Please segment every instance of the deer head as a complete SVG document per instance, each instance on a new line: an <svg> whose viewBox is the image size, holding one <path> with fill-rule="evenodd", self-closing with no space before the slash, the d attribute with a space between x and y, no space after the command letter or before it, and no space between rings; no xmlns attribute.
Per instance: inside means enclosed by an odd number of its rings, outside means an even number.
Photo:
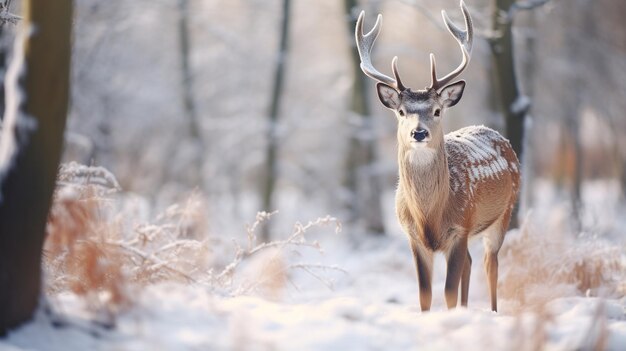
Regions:
<svg viewBox="0 0 626 351"><path fill-rule="evenodd" d="M465 87L465 81L451 82L462 73L469 63L473 37L473 31L472 22L467 8L462 0L460 4L466 24L466 30L462 30L452 23L445 11L442 11L443 20L449 31L459 44L462 52L462 62L457 68L442 78L437 78L434 54L430 53L431 84L423 90L413 90L403 85L397 67L397 56L392 59L392 70L394 79L378 71L373 65L371 59L371 53L374 43L380 32L382 25L382 16L378 15L377 20L372 30L366 34L363 33L363 23L364 11L360 14L357 22L355 35L359 54L361 61L361 68L366 75L378 82L377 87L378 97L384 106L394 111L398 120L398 140L400 144L416 150L426 147L434 148L443 143L443 132L440 123L446 109L455 105L460 101Z"/></svg>

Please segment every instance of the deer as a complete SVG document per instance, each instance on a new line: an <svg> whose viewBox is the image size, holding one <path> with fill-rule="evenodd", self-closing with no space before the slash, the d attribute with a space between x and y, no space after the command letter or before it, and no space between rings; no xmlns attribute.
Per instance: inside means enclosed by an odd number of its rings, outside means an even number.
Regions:
<svg viewBox="0 0 626 351"><path fill-rule="evenodd" d="M484 248L484 264L492 311L497 312L498 254L507 231L520 186L520 163L509 141L496 131L484 126L468 126L444 135L441 123L445 112L460 101L466 85L464 80L453 82L466 68L470 61L473 39L473 28L470 14L463 0L460 5L465 22L465 31L454 24L442 9L443 22L461 48L462 60L458 67L442 78L437 77L435 55L430 53L431 84L423 90L413 90L402 83L397 66L397 56L392 59L393 78L378 71L372 64L371 55L373 45L381 30L382 15L378 15L375 25L366 35L363 31L364 10L358 17L355 34L362 72L377 82L376 89L381 104L394 112L397 120L397 156L399 179L396 191L395 204L396 215L403 231L407 235L417 272L420 307L423 312L430 310L432 298L432 269L434 252L443 252L446 259L445 301L448 309L456 308L460 283L461 305L467 308L472 259L468 250L468 239L482 236Z"/></svg>

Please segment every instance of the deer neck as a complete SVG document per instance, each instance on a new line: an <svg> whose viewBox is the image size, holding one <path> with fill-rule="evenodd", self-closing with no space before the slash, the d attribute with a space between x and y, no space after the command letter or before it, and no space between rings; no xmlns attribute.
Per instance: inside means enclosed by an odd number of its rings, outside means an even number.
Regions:
<svg viewBox="0 0 626 351"><path fill-rule="evenodd" d="M432 223L441 223L441 219L448 202L450 190L449 185L449 174L443 136L443 134L431 141L427 147L413 148L409 145L400 145L398 153L399 170L399 184L404 194L410 198L410 203L415 204L414 215Z"/></svg>

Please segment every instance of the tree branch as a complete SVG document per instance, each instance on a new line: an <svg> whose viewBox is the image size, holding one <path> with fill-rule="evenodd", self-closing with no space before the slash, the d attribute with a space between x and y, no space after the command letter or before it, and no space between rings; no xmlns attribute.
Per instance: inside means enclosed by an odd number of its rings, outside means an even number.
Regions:
<svg viewBox="0 0 626 351"><path fill-rule="evenodd" d="M519 11L523 11L532 10L536 8L540 7L546 4L552 0L528 0L523 2L514 2L510 7L507 13L507 20L511 21L515 15Z"/></svg>

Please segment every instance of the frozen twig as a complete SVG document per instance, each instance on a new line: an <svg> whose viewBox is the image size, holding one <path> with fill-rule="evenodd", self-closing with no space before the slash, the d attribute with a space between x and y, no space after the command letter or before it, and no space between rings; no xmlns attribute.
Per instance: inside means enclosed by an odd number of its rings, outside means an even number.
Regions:
<svg viewBox="0 0 626 351"><path fill-rule="evenodd" d="M0 12L0 24L5 25L3 24L10 23L16 25L19 20L22 20L22 17L13 14L7 11L4 11Z"/></svg>
<svg viewBox="0 0 626 351"><path fill-rule="evenodd" d="M76 163L76 162L61 164L57 181L61 185L86 186L93 185L104 191L106 193L113 193L121 190L121 187L113 174L103 167L88 166Z"/></svg>
<svg viewBox="0 0 626 351"><path fill-rule="evenodd" d="M304 271L319 281L329 289L334 291L334 281L323 277L315 272L315 270L330 271L337 271L347 275L349 274L347 271L335 265L312 264L302 263L294 264L288 266L289 269L300 269Z"/></svg>
<svg viewBox="0 0 626 351"><path fill-rule="evenodd" d="M255 221L252 225L246 225L246 230L248 238L248 250L251 250L254 245L256 245L257 238L255 233L258 226L267 221L274 215L278 213L278 211L269 212L261 211L257 213Z"/></svg>
<svg viewBox="0 0 626 351"><path fill-rule="evenodd" d="M235 244L237 248L235 258L214 278L216 282L223 282L226 277L230 277L241 263L246 259L253 255L270 248L276 248L281 249L287 246L302 247L311 247L323 254L323 250L317 241L308 242L304 235L311 227L324 225L335 224L335 233L341 232L341 223L334 217L328 216L319 218L314 221L309 221L306 225L296 222L292 234L286 239L278 241L266 242L255 245L256 241L255 229L263 222L268 219L275 213L259 212L257 215L256 220L251 226L247 226L248 242L248 247L245 251L235 240ZM309 265L306 269L311 268ZM305 269L303 265L301 268Z"/></svg>
<svg viewBox="0 0 626 351"><path fill-rule="evenodd" d="M10 23L16 25L19 20L22 20L22 17L16 15L10 12L10 8L11 6L12 0L6 0L0 2L0 26L2 26L6 24L6 23Z"/></svg>
<svg viewBox="0 0 626 351"><path fill-rule="evenodd" d="M144 260L153 263L146 268L151 271L163 268L184 278L190 282L197 282L194 278L183 272L170 266L169 262L164 261L153 254L149 254L125 242L121 241L105 241L104 244L109 245L115 246L134 254Z"/></svg>

